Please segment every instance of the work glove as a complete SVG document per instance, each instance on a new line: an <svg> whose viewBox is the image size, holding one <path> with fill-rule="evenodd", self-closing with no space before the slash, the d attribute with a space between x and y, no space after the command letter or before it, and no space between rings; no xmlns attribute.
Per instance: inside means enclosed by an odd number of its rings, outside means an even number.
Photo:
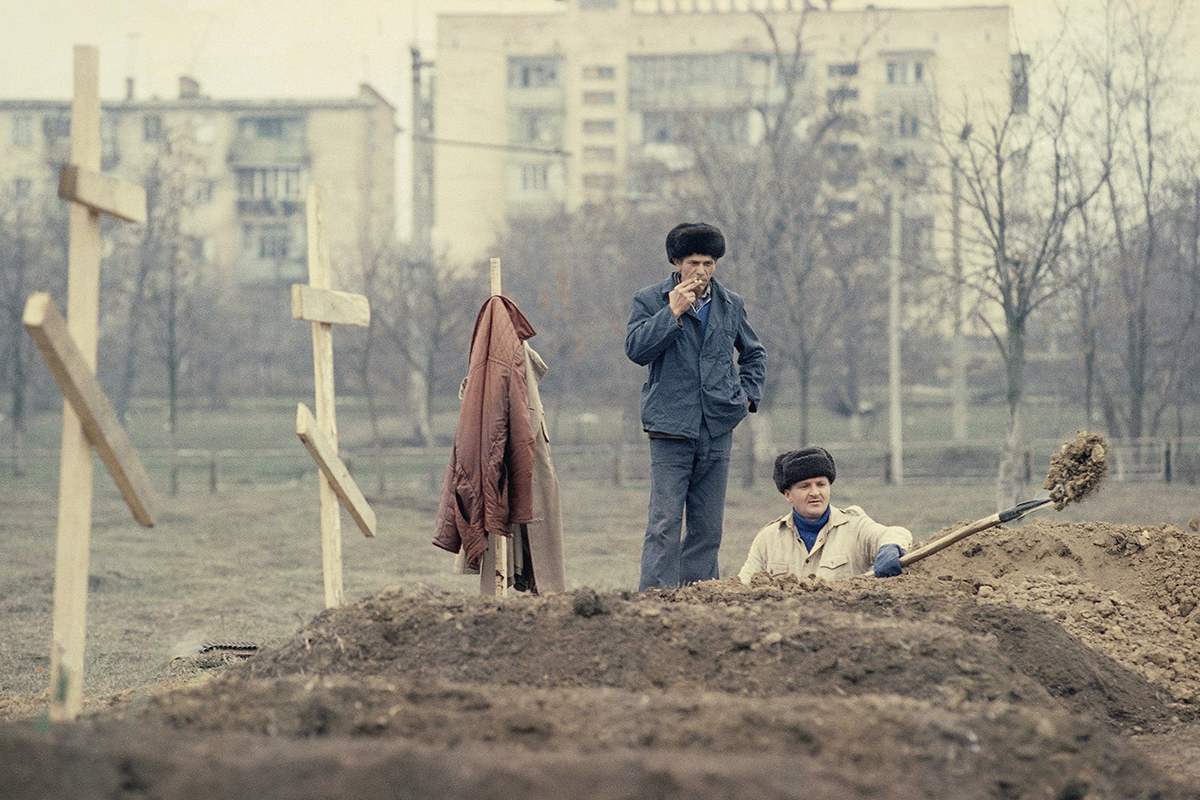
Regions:
<svg viewBox="0 0 1200 800"><path fill-rule="evenodd" d="M897 544L887 544L879 548L874 563L874 576L880 578L899 576L902 572L902 567L900 561L903 552Z"/></svg>

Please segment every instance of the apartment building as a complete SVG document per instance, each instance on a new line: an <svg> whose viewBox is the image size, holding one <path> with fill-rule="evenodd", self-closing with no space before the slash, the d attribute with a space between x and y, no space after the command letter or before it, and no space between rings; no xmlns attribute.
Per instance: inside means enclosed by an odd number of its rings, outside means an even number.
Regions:
<svg viewBox="0 0 1200 800"><path fill-rule="evenodd" d="M876 5L841 11L790 0L558 0L536 13L446 14L439 16L430 164L414 166L433 175L433 244L462 260L480 258L511 218L575 210L596 200L650 204L686 180L693 161L682 126L701 120L707 132L733 143L759 141L764 132L758 108L783 102L785 88L772 34L785 54L793 51L799 31L801 59L795 89L800 104L815 116L835 104L869 121L862 131L882 152L911 153L933 163L938 155L932 127L935 111L992 105L1003 113L1011 102L1013 63L1009 45L1009 9L1005 5L896 10Z"/></svg>
<svg viewBox="0 0 1200 800"><path fill-rule="evenodd" d="M222 99L206 96L197 82L182 76L176 99L136 98L131 80L124 100L102 102L102 170L144 185L156 171L184 176L187 182L181 206L181 229L195 244L194 259L200 269L239 285L274 288L307 279L305 220L306 184L314 181L323 192L328 240L333 257L355 258L363 249L393 240L395 220L395 108L366 83L354 97L324 100ZM70 158L70 100L0 100L0 196L17 203L36 203L57 195L58 169Z"/></svg>

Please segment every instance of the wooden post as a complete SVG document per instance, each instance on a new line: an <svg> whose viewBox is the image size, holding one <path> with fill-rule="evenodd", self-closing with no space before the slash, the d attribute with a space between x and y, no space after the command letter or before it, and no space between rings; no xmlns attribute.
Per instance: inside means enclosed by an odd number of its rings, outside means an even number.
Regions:
<svg viewBox="0 0 1200 800"><path fill-rule="evenodd" d="M309 285L292 285L292 315L294 319L311 321L314 365L315 416L301 403L298 408L296 433L320 466L319 477L320 521L325 600L327 608L339 607L344 599L342 573L340 501L344 502L365 536L374 537L376 523L375 516L339 457L334 386L332 324L348 324L365 327L370 323L369 302L364 296L332 291L328 249L324 233L324 218L319 190L312 183L308 187L306 208Z"/></svg>
<svg viewBox="0 0 1200 800"><path fill-rule="evenodd" d="M507 581L509 557L509 550L512 540L509 536L495 536L484 553L480 567L480 595L507 597ZM490 261L490 280L492 296L502 296L501 263L500 258L492 257Z"/></svg>
<svg viewBox="0 0 1200 800"><path fill-rule="evenodd" d="M48 295L34 294L27 303L24 322L64 393L51 657L50 719L57 721L74 720L81 710L94 471L93 446L98 449L139 522L152 526L149 483L95 379L99 303L100 213L135 222L146 221L145 191L100 174L99 50L93 46L75 46L70 161L60 175L59 196L70 202L69 221L67 318L64 326Z"/></svg>

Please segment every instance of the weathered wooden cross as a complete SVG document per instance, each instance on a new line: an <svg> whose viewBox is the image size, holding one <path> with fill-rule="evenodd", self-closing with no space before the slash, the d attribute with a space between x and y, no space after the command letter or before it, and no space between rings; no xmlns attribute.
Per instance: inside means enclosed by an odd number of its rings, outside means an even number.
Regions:
<svg viewBox="0 0 1200 800"><path fill-rule="evenodd" d="M309 285L292 284L292 318L312 322L315 399L316 416L302 403L298 404L296 432L320 468L319 485L321 537L326 608L340 607L344 599L342 573L340 500L365 536L374 537L376 528L376 516L339 456L334 388L332 324L347 324L365 327L370 324L370 309L367 297L332 290L328 249L324 233L324 220L319 191L310 183L307 194L307 253Z"/></svg>
<svg viewBox="0 0 1200 800"><path fill-rule="evenodd" d="M68 314L65 322L48 293L35 293L27 301L22 320L64 394L51 661L51 720L74 720L81 711L94 472L93 447L97 451L138 522L148 527L154 524L151 483L96 377L100 271L100 213L131 222L146 222L146 194L142 188L100 173L99 52L93 45L74 47L74 91L72 105L70 163L61 170L59 196L70 202L68 264Z"/></svg>

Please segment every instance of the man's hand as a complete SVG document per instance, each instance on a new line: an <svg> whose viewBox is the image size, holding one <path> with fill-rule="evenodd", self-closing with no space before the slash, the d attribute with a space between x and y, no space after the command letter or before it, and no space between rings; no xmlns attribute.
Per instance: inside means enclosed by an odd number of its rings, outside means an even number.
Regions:
<svg viewBox="0 0 1200 800"><path fill-rule="evenodd" d="M675 318L679 319L697 299L697 293L704 282L702 278L694 278L689 280L682 281L673 288L669 294L669 306Z"/></svg>
<svg viewBox="0 0 1200 800"><path fill-rule="evenodd" d="M903 552L897 544L886 544L879 548L874 563L874 576L880 578L898 576L903 572L900 559Z"/></svg>

